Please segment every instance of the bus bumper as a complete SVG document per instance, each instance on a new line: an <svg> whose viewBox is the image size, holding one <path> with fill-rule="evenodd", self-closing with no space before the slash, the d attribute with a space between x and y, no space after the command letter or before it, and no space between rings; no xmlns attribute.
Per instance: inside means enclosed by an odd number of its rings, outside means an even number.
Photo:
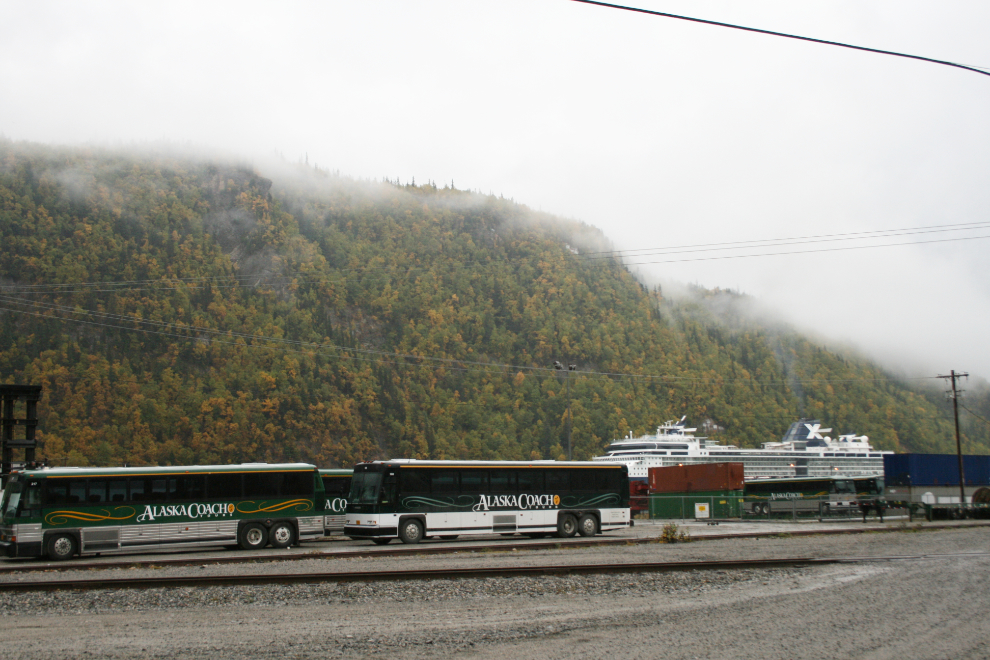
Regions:
<svg viewBox="0 0 990 660"><path fill-rule="evenodd" d="M41 542L16 543L5 541L0 541L0 554L10 558L21 557L42 557L42 546Z"/></svg>
<svg viewBox="0 0 990 660"><path fill-rule="evenodd" d="M358 525L345 525L344 530L344 535L357 539L360 538L396 537L398 534L397 527L382 527Z"/></svg>

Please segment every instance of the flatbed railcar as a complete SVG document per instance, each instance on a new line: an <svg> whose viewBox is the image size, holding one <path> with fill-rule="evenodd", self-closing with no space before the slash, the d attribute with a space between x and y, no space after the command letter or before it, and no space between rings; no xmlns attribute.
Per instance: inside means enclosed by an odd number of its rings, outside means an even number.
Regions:
<svg viewBox="0 0 990 660"><path fill-rule="evenodd" d="M12 473L0 505L0 553L12 557L47 557L54 560L65 560L81 554L133 552L191 547L222 546L259 549L269 545L280 548L323 537L325 493L316 467L308 464L249 464L234 465L119 468L46 468Z"/></svg>
<svg viewBox="0 0 990 660"><path fill-rule="evenodd" d="M569 537L578 534L588 536L630 526L628 470L624 464L542 461L425 461L402 459L355 465L344 534L354 539L367 539L382 545L397 537L404 543L417 543L426 537L453 539L462 534L522 534L535 538L548 536Z"/></svg>
<svg viewBox="0 0 990 660"><path fill-rule="evenodd" d="M990 498L987 494L990 486L990 455L966 455L962 457L965 478L963 490L966 497L960 498L959 456L952 454L895 454L885 458L885 495L886 505L891 508L906 508L910 515L922 514L929 519L946 519L971 517L982 518L990 517Z"/></svg>

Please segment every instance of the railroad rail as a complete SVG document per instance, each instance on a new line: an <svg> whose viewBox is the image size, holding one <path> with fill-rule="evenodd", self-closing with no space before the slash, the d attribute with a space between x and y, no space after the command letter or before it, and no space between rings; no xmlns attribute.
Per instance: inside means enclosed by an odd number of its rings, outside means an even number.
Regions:
<svg viewBox="0 0 990 660"><path fill-rule="evenodd" d="M914 560L929 560L990 555L982 553L969 553L814 558L810 557L798 557L746 560L584 564L564 564L528 566L428 569L385 571L370 571L208 576L182 576L168 577L84 579L0 582L0 593L11 592L117 589L135 589L300 584L385 581L434 580L630 573L670 572L694 570L732 570L824 565L846 563L869 563Z"/></svg>
<svg viewBox="0 0 990 660"><path fill-rule="evenodd" d="M507 552L529 550L549 550L616 545L657 544L658 536L643 537L600 537L530 541L495 539L482 542L467 541L439 544L427 543L389 547L365 547L360 549L335 551L265 551L261 554L233 554L226 552L221 555L194 553L189 556L164 558L160 555L150 558L143 558L139 555L122 556L119 561L84 561L52 562L34 559L3 561L0 565L0 574L15 574L24 572L166 567L251 563L265 563L319 559L345 559L431 555L479 552ZM900 527L865 526L853 529L805 530L711 534L691 537L691 542L740 538L762 538L854 534L905 531ZM990 522L974 522L947 524L928 524L907 529L938 530L990 526Z"/></svg>

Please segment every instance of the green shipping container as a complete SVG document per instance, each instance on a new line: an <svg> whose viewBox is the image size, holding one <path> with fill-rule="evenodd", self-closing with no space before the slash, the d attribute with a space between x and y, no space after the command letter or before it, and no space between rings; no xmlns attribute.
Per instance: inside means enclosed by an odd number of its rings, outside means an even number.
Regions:
<svg viewBox="0 0 990 660"><path fill-rule="evenodd" d="M650 519L696 519L696 504L708 505L708 519L724 519L741 517L743 490L727 490L684 493L680 494L676 493L649 496L649 505Z"/></svg>

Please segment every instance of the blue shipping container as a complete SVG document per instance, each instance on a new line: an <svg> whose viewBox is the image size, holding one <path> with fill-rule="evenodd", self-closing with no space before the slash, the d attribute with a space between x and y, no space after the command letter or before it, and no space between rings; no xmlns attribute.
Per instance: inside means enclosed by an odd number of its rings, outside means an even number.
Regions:
<svg viewBox="0 0 990 660"><path fill-rule="evenodd" d="M953 454L890 454L883 457L884 463L885 482L889 485L900 486L946 486L959 485L958 457ZM990 456L976 455L963 455L963 466L966 486L990 486Z"/></svg>

